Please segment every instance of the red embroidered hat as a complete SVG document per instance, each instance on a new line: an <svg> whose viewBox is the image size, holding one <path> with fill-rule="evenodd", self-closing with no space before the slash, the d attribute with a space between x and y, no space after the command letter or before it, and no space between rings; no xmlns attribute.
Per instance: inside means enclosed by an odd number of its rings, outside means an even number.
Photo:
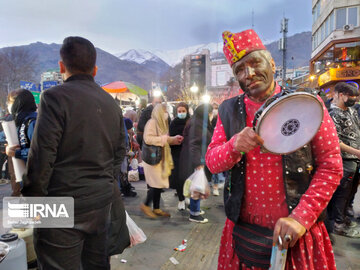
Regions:
<svg viewBox="0 0 360 270"><path fill-rule="evenodd" d="M254 51L259 50L266 50L266 47L265 47L255 31L251 29L238 33L232 33L228 31L224 31L222 35L224 41L224 45L223 50L228 62L231 66L238 61L248 54Z"/></svg>

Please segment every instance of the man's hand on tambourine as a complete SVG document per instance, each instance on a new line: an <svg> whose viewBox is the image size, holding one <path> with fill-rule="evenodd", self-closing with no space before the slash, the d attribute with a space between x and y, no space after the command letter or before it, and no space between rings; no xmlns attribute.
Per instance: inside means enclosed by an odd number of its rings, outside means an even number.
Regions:
<svg viewBox="0 0 360 270"><path fill-rule="evenodd" d="M285 218L281 218L276 222L274 230L273 239L273 243L279 244L278 245L280 250L285 249L287 249L294 246L299 238L300 238L305 234L306 230L304 226L294 219L289 217L283 217ZM283 243L279 243L279 239L278 241L279 235L281 238Z"/></svg>
<svg viewBox="0 0 360 270"><path fill-rule="evenodd" d="M259 135L257 135L253 129L249 127L245 127L241 132L236 135L234 146L237 151L247 153L265 142L263 140Z"/></svg>

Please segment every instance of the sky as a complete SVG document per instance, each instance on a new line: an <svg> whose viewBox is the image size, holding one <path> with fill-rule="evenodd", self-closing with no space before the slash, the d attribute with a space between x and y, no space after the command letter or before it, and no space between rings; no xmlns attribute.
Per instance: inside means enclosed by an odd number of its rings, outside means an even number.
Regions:
<svg viewBox="0 0 360 270"><path fill-rule="evenodd" d="M46 43L61 43L66 36L82 36L93 42L95 46L111 53L117 53L132 49L157 50L169 50L180 49L195 45L221 41L221 33L226 30L233 32L238 32L252 27L253 20L255 30L263 40L268 41L278 40L280 36L280 21L283 16L289 18L289 35L305 31L311 31L311 0L85 0L0 0L0 48L9 46L24 45L39 41Z"/></svg>

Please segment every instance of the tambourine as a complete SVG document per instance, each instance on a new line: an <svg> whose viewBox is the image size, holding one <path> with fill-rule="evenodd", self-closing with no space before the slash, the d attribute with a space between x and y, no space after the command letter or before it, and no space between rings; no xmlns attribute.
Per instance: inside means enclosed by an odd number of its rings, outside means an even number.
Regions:
<svg viewBox="0 0 360 270"><path fill-rule="evenodd" d="M268 152L276 154L288 154L294 152L310 142L320 128L323 118L323 107L320 101L313 94L306 92L295 92L283 91L267 100L256 113L253 123L253 127L255 131L264 141L262 147L264 152Z"/></svg>

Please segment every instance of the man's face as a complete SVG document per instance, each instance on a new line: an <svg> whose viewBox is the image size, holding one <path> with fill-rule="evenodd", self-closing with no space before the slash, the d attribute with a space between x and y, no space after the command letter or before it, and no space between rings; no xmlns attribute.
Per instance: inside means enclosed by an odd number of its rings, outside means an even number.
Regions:
<svg viewBox="0 0 360 270"><path fill-rule="evenodd" d="M350 107L353 106L356 102L357 96L351 96L347 94L343 93L341 93L338 95L342 97L342 102L346 107Z"/></svg>
<svg viewBox="0 0 360 270"><path fill-rule="evenodd" d="M274 63L265 58L258 50L249 54L234 64L233 68L236 79L238 80L242 90L250 96L258 96L262 94L270 88L273 82L274 78L275 67Z"/></svg>

